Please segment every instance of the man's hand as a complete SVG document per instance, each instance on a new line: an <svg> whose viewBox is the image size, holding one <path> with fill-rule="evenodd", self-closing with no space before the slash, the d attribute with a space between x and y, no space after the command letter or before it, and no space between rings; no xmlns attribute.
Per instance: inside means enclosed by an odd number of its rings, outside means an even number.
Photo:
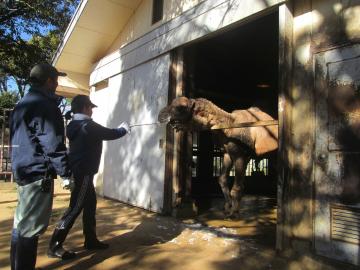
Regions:
<svg viewBox="0 0 360 270"><path fill-rule="evenodd" d="M126 130L126 132L130 134L131 133L131 129L128 123L126 122L122 122L118 127L118 128L122 128Z"/></svg>
<svg viewBox="0 0 360 270"><path fill-rule="evenodd" d="M61 178L61 182L62 180L61 186L63 189L73 191L75 186L75 183L73 178L71 177L65 177L67 178L63 177L65 178Z"/></svg>

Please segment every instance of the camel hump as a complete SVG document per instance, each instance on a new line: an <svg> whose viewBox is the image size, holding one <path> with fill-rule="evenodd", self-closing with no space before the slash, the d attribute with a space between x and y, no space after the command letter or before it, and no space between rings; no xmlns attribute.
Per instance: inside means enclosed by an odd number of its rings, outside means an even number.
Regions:
<svg viewBox="0 0 360 270"><path fill-rule="evenodd" d="M259 121L270 120L274 120L274 118L267 113L263 111L257 107L250 107L247 111L251 114Z"/></svg>
<svg viewBox="0 0 360 270"><path fill-rule="evenodd" d="M233 116L234 120L235 123L252 122L263 121L270 120L274 120L270 115L265 112L261 110L257 107L253 107L243 110L235 110L230 114Z"/></svg>
<svg viewBox="0 0 360 270"><path fill-rule="evenodd" d="M248 110L253 111L262 111L259 107L255 106L248 108Z"/></svg>

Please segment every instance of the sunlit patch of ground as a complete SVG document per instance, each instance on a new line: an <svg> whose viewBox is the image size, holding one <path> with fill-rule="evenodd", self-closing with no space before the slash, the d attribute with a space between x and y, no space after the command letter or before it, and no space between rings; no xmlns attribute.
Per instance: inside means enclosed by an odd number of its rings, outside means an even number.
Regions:
<svg viewBox="0 0 360 270"><path fill-rule="evenodd" d="M351 269L350 266L338 265L333 262L326 261L304 255L295 257L285 258L277 255L275 251L276 207L273 200L265 197L248 196L244 198L240 220L223 220L221 209L216 207L207 212L200 215L197 219L180 221L171 217L160 216L134 207L130 207L119 202L98 198L97 221L97 229L99 238L110 244L110 248L104 251L90 252L83 249L83 241L81 221L81 215L77 220L65 243L65 247L76 251L78 255L76 259L63 262L56 259L51 259L46 256L48 242L55 224L67 207L70 193L61 189L56 181L53 216L48 230L40 239L39 245L37 266L46 269L118 269L152 269L156 270L213 269L235 270L260 269L288 269L292 270L309 269ZM9 246L13 215L16 204L16 189L15 184L0 182L0 269L9 269Z"/></svg>

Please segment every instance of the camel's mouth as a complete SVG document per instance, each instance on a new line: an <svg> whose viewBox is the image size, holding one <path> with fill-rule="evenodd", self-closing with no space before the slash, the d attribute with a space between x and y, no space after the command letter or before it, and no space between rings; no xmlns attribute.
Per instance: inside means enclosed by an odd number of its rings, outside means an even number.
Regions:
<svg viewBox="0 0 360 270"><path fill-rule="evenodd" d="M170 126L177 131L182 130L186 130L192 115L191 113L191 109L189 107L185 106L171 106L171 105L164 108L159 112L158 117L158 121L161 123L169 123Z"/></svg>
<svg viewBox="0 0 360 270"><path fill-rule="evenodd" d="M170 113L168 108L164 108L159 114L158 117L158 121L161 123L165 123L170 125L171 127L177 131L184 130L186 129L184 121L185 122L186 122L185 119L179 118L181 119L172 117Z"/></svg>
<svg viewBox="0 0 360 270"><path fill-rule="evenodd" d="M169 123L171 119L170 108L170 106L167 106L160 110L159 114L158 115L158 121L161 123Z"/></svg>
<svg viewBox="0 0 360 270"><path fill-rule="evenodd" d="M186 128L186 127L183 121L182 121L178 119L171 119L169 122L170 126L174 129L178 131L181 130L185 130Z"/></svg>

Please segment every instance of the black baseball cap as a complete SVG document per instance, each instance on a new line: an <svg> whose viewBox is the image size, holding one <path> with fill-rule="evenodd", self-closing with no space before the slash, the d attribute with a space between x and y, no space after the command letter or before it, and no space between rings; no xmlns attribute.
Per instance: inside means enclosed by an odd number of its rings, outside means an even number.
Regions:
<svg viewBox="0 0 360 270"><path fill-rule="evenodd" d="M31 69L29 78L30 82L35 83L43 83L49 78L55 78L59 76L66 76L67 74L63 72L59 72L56 68L51 65L47 63L40 63L38 64L37 64Z"/></svg>
<svg viewBox="0 0 360 270"><path fill-rule="evenodd" d="M90 96L82 95L78 95L74 97L71 103L71 110L73 113L77 113L82 111L85 106L91 106L92 108L97 107L96 105L92 103L89 97Z"/></svg>

